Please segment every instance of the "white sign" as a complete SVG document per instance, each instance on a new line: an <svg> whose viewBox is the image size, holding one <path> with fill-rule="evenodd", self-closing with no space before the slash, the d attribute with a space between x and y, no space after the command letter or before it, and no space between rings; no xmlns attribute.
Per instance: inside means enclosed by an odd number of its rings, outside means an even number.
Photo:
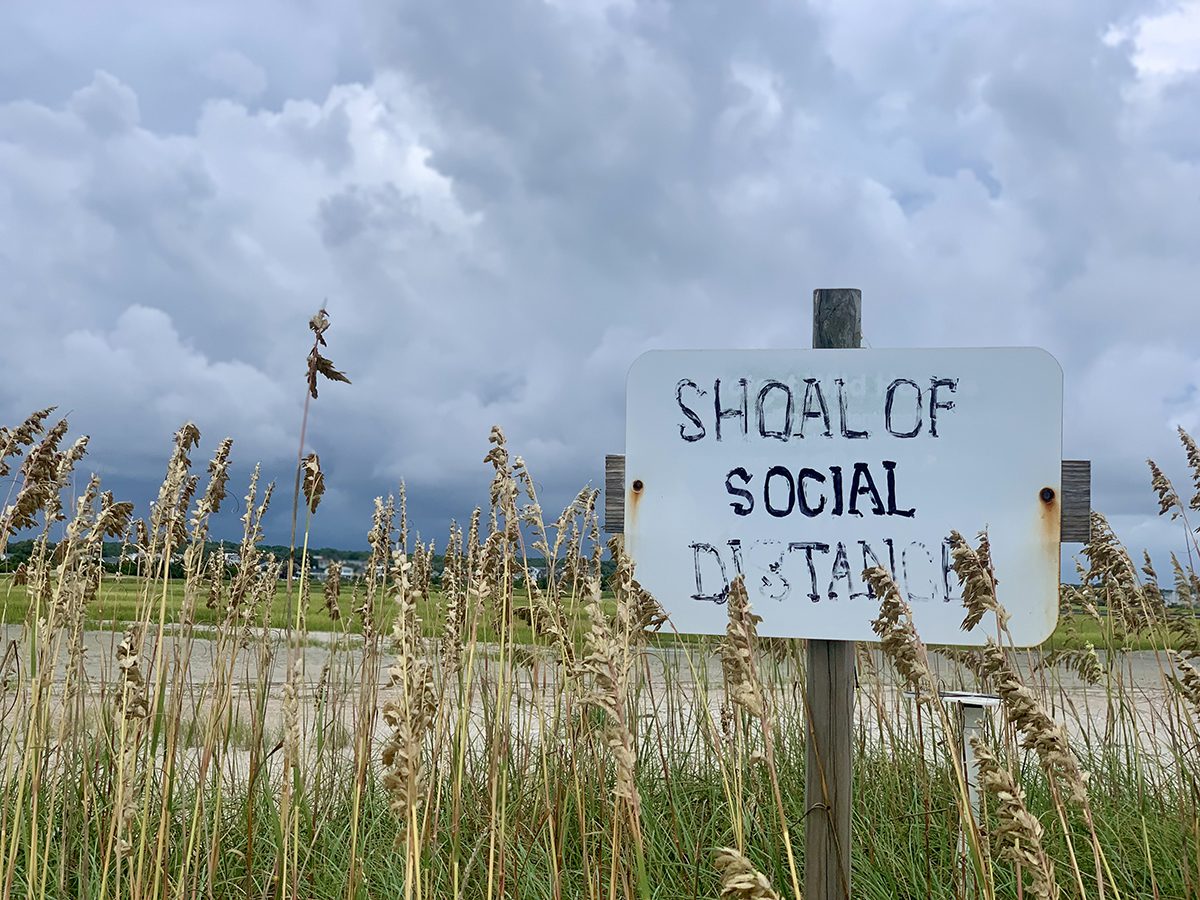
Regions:
<svg viewBox="0 0 1200 900"><path fill-rule="evenodd" d="M1038 348L1003 349L736 351L650 351L633 362L627 387L625 535L641 583L659 599L680 632L719 633L725 629L728 581L742 573L763 635L866 641L877 640L869 625L879 608L860 576L865 567L881 563L890 570L913 608L915 624L926 643L981 644L995 629L991 615L969 634L959 629L965 614L946 539L953 529L972 540L985 527L991 542L1000 600L1012 615L1009 627L1018 646L1037 645L1052 633L1057 619L1060 560L1062 373L1056 359Z"/></svg>

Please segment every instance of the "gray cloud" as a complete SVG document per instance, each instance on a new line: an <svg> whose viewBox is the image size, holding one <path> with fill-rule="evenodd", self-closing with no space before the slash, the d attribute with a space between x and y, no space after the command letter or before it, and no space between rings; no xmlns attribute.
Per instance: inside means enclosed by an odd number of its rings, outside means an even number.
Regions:
<svg viewBox="0 0 1200 900"><path fill-rule="evenodd" d="M1200 362L1192 338L1200 327L1196 130L1200 75L1146 39L1159 7L1112 1L1051 10L1043 4L811 3L746 7L726 4L479 2L369 4L333 14L311 5L156 7L135 36L129 9L98 19L87 4L0 14L0 287L10 339L0 349L9 384L0 411L6 421L56 401L94 438L93 465L147 497L173 429L192 416L211 442L232 433L243 467L258 458L283 481L297 450L307 318L326 297L333 320L330 354L355 383L329 386L314 405L308 440L330 470L318 542L361 545L372 497L406 478L426 537L485 497L484 443L489 425L502 422L544 486L546 507L565 502L623 442L623 372L641 350L659 346L806 346L811 288L852 283L865 289L867 338L872 346L1044 345L1063 361L1067 388L1066 454L1095 459L1097 505L1159 554L1179 536L1155 521L1143 458L1152 454L1183 479L1174 426L1200 430ZM271 537L287 537L277 515Z"/></svg>

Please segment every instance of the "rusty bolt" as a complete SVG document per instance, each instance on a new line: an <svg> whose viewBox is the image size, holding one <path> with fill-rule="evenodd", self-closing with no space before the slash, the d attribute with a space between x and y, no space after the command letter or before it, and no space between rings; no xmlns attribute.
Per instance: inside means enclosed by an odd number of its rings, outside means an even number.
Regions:
<svg viewBox="0 0 1200 900"><path fill-rule="evenodd" d="M632 488L635 493L640 493L644 488L644 482L640 479L635 479L632 483Z"/></svg>
<svg viewBox="0 0 1200 900"><path fill-rule="evenodd" d="M1039 494L1041 500L1045 503L1051 503L1055 498L1055 491L1049 487L1044 487Z"/></svg>

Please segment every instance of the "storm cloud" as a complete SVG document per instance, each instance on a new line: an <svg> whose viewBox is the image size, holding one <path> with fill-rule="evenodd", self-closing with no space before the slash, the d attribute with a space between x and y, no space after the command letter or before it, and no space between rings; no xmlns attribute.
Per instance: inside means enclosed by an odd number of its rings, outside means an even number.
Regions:
<svg viewBox="0 0 1200 900"><path fill-rule="evenodd" d="M584 482L600 483L603 454L622 449L624 372L639 353L653 347L807 347L813 287L861 286L870 347L1040 345L1057 355L1066 374L1065 456L1094 459L1094 501L1134 546L1181 550L1181 531L1155 518L1144 459L1153 455L1182 484L1186 478L1174 428L1200 429L1200 253L1200 4L919 2L699 3L469 0L461 3L270 4L6 4L0 12L0 289L4 315L2 421L13 422L35 407L56 403L92 441L91 466L139 502L151 497L176 427L195 419L209 449L229 433L243 478L254 461L289 486L303 408L308 316L328 303L330 356L355 382L328 386L313 405L307 441L326 465L329 489L315 525L318 545L363 546L373 497L408 481L413 516L428 539L486 497L486 433L498 422L541 483L546 508L566 503ZM287 541L287 514L280 503L267 538Z"/></svg>

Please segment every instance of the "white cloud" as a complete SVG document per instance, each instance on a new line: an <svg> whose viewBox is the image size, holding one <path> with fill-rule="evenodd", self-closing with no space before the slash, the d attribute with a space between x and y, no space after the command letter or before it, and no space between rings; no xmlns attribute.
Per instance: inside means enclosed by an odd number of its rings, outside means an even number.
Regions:
<svg viewBox="0 0 1200 900"><path fill-rule="evenodd" d="M191 30L162 26L175 66L154 46L113 59L111 35L23 20L26 41L69 50L74 82L53 90L0 51L0 73L25 91L0 104L0 295L14 339L0 345L0 361L18 386L0 399L0 416L10 421L40 403L58 401L95 433L94 458L131 479L155 477L176 417L200 417L212 440L227 432L285 472L300 419L307 318L326 297L333 320L329 354L355 381L329 387L315 404L309 438L330 471L331 498L321 510L329 543L361 543L371 498L407 476L426 532L450 514L465 516L487 484L480 462L488 426L500 421L543 482L548 509L600 474L603 453L621 449L624 371L649 346L804 346L813 286L856 284L865 290L865 333L872 346L1044 344L1063 360L1068 386L1067 454L1096 459L1096 500L1132 523L1153 513L1142 457L1177 458L1173 424L1200 425L1200 373L1191 337L1200 326L1194 235L1200 232L1200 143L1200 74L1176 64L1168 88L1142 90L1158 10L1113 1L1049 9L1042 3L783 4L764 8L643 3L380 4L333 13L283 6L273 12L298 44L285 58L228 8L213 5Z"/></svg>
<svg viewBox="0 0 1200 900"><path fill-rule="evenodd" d="M1166 11L1141 18L1133 30L1136 49L1133 59L1140 72L1153 76L1166 76L1200 71L1200 0L1186 0L1169 4Z"/></svg>
<svg viewBox="0 0 1200 900"><path fill-rule="evenodd" d="M266 90L268 83L267 75L263 68L238 51L229 49L222 49L212 54L200 67L201 73L218 85L233 92L234 96L247 101L255 100Z"/></svg>

